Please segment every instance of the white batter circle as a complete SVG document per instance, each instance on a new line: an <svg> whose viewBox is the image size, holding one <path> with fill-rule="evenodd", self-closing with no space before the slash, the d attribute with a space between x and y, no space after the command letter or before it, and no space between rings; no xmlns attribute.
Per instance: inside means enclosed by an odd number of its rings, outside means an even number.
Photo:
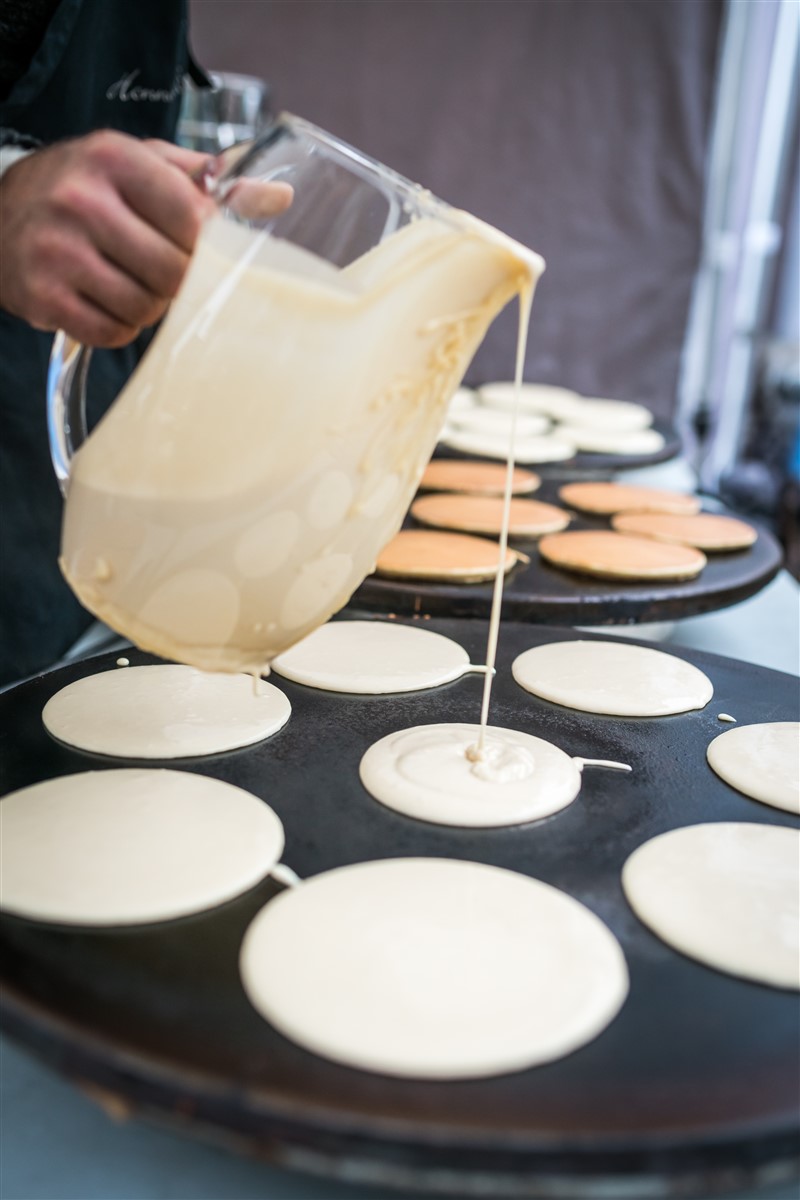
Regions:
<svg viewBox="0 0 800 1200"><path fill-rule="evenodd" d="M515 382L509 381L486 383L477 391L481 402L491 408L512 411L518 403L520 413L542 413L554 420L568 420L575 412L580 412L583 402L576 392L558 386L521 382L518 392Z"/></svg>
<svg viewBox="0 0 800 1200"><path fill-rule="evenodd" d="M718 776L730 785L749 797L778 809L800 815L800 722L771 722L752 725L743 725L719 735L707 747L708 763Z"/></svg>
<svg viewBox="0 0 800 1200"><path fill-rule="evenodd" d="M482 1077L520 1070L562 1057L595 1038L617 1014L628 992L628 976L622 949L605 925L577 900L540 881L497 867L455 860L402 858L363 863L326 872L274 898L257 916L245 935L239 964L244 988L253 1006L284 1035L317 1054L352 1067L409 1078L450 1079Z"/></svg>
<svg viewBox="0 0 800 1200"><path fill-rule="evenodd" d="M549 434L518 436L514 442L514 457L516 462L537 464L553 461L561 461L574 457L576 445L565 435L558 434L554 436ZM503 461L508 460L509 438L494 434L482 433L448 426L442 432L439 442L461 453L472 454Z"/></svg>
<svg viewBox="0 0 800 1200"><path fill-rule="evenodd" d="M613 432L634 432L650 427L653 422L653 414L646 407L632 402L581 396L579 402L565 419L579 426Z"/></svg>
<svg viewBox="0 0 800 1200"><path fill-rule="evenodd" d="M423 628L379 621L336 621L322 626L272 661L271 667L279 674L295 682L329 691L365 694L382 694L421 690L453 681L472 669L467 652L451 639Z"/></svg>
<svg viewBox="0 0 800 1200"><path fill-rule="evenodd" d="M159 922L211 908L245 891L269 873L278 861L284 846L283 826L274 811L251 793L218 780L183 771L125 768L75 774L49 780L12 793L0 801L0 908L30 919L66 924L104 926Z"/></svg>
<svg viewBox="0 0 800 1200"><path fill-rule="evenodd" d="M515 422L513 412L494 408L474 407L451 416L447 419L455 428L479 435L487 434L491 437L511 438L512 424L517 438L523 439L530 436L536 437L548 431L551 423L546 416L535 414L519 414Z"/></svg>
<svg viewBox="0 0 800 1200"><path fill-rule="evenodd" d="M660 452L666 444L664 436L654 429L644 428L629 430L613 430L600 426L565 423L557 426L555 432L556 436L576 446L578 450L616 455L642 455Z"/></svg>
<svg viewBox="0 0 800 1200"><path fill-rule="evenodd" d="M484 760L475 762L469 755L479 739L480 725L452 723L416 726L387 735L368 749L360 762L360 777L365 788L381 804L417 819L457 827L494 827L519 824L545 817L566 807L577 796L581 785L581 764L550 743L523 732L489 726L486 731Z"/></svg>
<svg viewBox="0 0 800 1200"><path fill-rule="evenodd" d="M42 716L46 729L56 739L84 751L115 757L161 760L214 754L254 744L277 732L288 720L292 709L286 695L271 684L240 674L206 673L184 665L150 665L103 672L78 679L55 694L45 705Z"/></svg>
<svg viewBox="0 0 800 1200"><path fill-rule="evenodd" d="M456 389L448 404L447 410L448 416L455 413L459 413L473 409L478 403L477 393L473 389L463 386Z"/></svg>
<svg viewBox="0 0 800 1200"><path fill-rule="evenodd" d="M512 665L512 674L517 683L526 690L551 702L581 711L628 717L644 717L670 715L703 708L713 696L713 686L705 674L692 664L662 651L616 642L574 640L550 643L531 648L517 657Z"/></svg>
<svg viewBox="0 0 800 1200"><path fill-rule="evenodd" d="M669 945L688 956L726 973L783 988L800 988L800 832L785 827L740 823L713 823L685 827L661 834L637 849L626 862L621 876L626 897L639 918Z"/></svg>

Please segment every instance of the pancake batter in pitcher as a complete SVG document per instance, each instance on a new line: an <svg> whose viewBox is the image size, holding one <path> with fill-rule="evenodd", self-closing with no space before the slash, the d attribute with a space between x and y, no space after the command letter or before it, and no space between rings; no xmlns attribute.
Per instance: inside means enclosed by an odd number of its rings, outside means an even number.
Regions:
<svg viewBox="0 0 800 1200"><path fill-rule="evenodd" d="M538 257L470 216L422 201L420 214L341 268L278 236L237 224L221 213L207 223L181 291L147 356L116 403L75 457L64 521L61 569L87 608L144 648L204 669L257 671L341 607L373 566L378 551L398 529L431 454L449 400L492 319L515 293L530 296L543 264Z"/></svg>

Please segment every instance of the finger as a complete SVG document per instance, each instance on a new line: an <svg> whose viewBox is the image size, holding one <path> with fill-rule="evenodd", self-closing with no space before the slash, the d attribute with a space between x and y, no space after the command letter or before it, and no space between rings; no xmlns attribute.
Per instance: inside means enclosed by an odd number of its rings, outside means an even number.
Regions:
<svg viewBox="0 0 800 1200"><path fill-rule="evenodd" d="M294 197L294 188L284 181L266 182L253 179L243 179L235 183L225 197L225 205L233 210L240 217L253 220L274 218L288 209L292 204Z"/></svg>
<svg viewBox="0 0 800 1200"><path fill-rule="evenodd" d="M136 145L133 152L121 162L118 178L120 193L133 210L147 223L186 253L191 254L203 220L213 209L213 204L182 171L176 170L151 149Z"/></svg>
<svg viewBox="0 0 800 1200"><path fill-rule="evenodd" d="M34 328L51 332L61 329L74 340L94 348L117 348L127 345L138 336L140 329L126 324L114 318L97 306L93 301L74 292L65 290L53 296L49 313L45 319L30 321Z"/></svg>
<svg viewBox="0 0 800 1200"><path fill-rule="evenodd" d="M112 188L103 190L98 189L84 199L84 216L91 229L91 240L104 257L138 282L146 289L162 299L174 298L181 283L189 262L189 255L136 214Z"/></svg>
<svg viewBox="0 0 800 1200"><path fill-rule="evenodd" d="M155 294L112 262L95 252L83 257L73 279L74 289L108 315L125 326L138 329L151 325L161 318L166 310L169 301Z"/></svg>
<svg viewBox="0 0 800 1200"><path fill-rule="evenodd" d="M93 348L121 348L133 342L140 334L142 328L129 325L116 319L94 303L89 297L77 296L74 326L83 330L80 334L69 334L74 338ZM69 333L65 324L64 331Z"/></svg>

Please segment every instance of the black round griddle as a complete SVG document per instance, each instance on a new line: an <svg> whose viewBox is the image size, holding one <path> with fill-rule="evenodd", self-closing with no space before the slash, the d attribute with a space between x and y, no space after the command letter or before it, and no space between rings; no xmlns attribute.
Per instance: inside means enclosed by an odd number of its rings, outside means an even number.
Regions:
<svg viewBox="0 0 800 1200"><path fill-rule="evenodd" d="M382 857L428 855L481 861L515 869L559 886L594 910L618 936L629 964L632 991L619 1016L596 1040L559 1062L495 1079L450 1084L399 1080L336 1066L290 1043L256 1015L242 992L237 975L237 951L248 922L279 888L269 881L209 913L154 926L114 931L78 931L5 916L0 921L4 1025L57 1068L122 1107L221 1137L285 1166L457 1195L556 1197L697 1194L774 1179L798 1167L797 1080L800 1046L796 996L705 968L661 944L633 915L620 891L620 869L631 851L658 832L700 821L738 820L797 827L799 820L740 795L716 777L704 761L707 744L722 730L717 713L730 712L740 723L797 718L797 681L787 675L710 655L676 651L708 673L716 692L705 711L667 718L632 720L577 713L530 697L511 679L511 660L530 645L576 636L574 632L508 624L501 633L491 722L547 737L569 753L628 761L631 775L587 768L580 796L567 810L528 825L496 830L457 830L418 822L374 803L358 781L358 759L377 737L412 724L478 719L482 679L474 675L426 692L378 698L328 694L274 679L291 698L294 713L285 729L258 746L180 765L245 787L271 803L287 827L284 861L304 877L343 864ZM49 739L39 717L46 699L68 682L91 671L116 669L114 654L46 674L0 696L3 791L65 773L127 764L74 751ZM433 621L423 626L451 636L482 662L487 624L477 621ZM153 661L131 650L132 664Z"/></svg>
<svg viewBox="0 0 800 1200"><path fill-rule="evenodd" d="M655 419L651 427L664 436L664 445L660 450L646 454L626 455L591 452L579 452L571 458L555 462L518 464L545 477L553 477L579 479L592 477L598 473L607 478L612 473L627 469L636 469L654 465L673 459L681 452L682 444L679 434L671 424ZM496 458L477 455L468 455L450 448L443 443L439 443L434 457L455 458L471 458L477 461L487 461L498 462Z"/></svg>
<svg viewBox="0 0 800 1200"><path fill-rule="evenodd" d="M531 558L530 564L518 563L505 578L502 613L504 619L558 625L609 625L670 621L721 609L749 598L771 581L781 567L782 552L777 540L760 526L755 544L742 551L707 554L708 562L697 578L680 582L657 581L633 582L605 580L549 566L539 555L538 539L511 538L509 544ZM494 583L468 584L382 578L372 574L361 584L350 601L350 608L382 613L489 618ZM610 528L609 518L575 513L567 531ZM558 490L566 480L545 479L531 498L559 505ZM404 528L425 528L408 517ZM719 505L712 511L723 512Z"/></svg>

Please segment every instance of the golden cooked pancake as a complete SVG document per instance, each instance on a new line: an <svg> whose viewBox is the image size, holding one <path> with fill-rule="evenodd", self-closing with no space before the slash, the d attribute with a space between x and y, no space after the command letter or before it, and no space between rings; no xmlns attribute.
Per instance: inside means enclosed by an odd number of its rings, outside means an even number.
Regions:
<svg viewBox="0 0 800 1200"><path fill-rule="evenodd" d="M502 497L480 496L442 493L420 497L413 502L410 511L413 518L423 524L445 529L500 535L503 521L504 501ZM570 516L565 510L549 504L527 499L512 499L510 506L508 536L534 537L564 529L569 524Z"/></svg>
<svg viewBox="0 0 800 1200"><path fill-rule="evenodd" d="M565 503L578 510L601 515L608 515L621 512L660 512L690 515L700 511L700 501L696 496L665 490L607 482L578 482L567 484L559 489L559 497Z"/></svg>
<svg viewBox="0 0 800 1200"><path fill-rule="evenodd" d="M604 578L636 580L680 580L693 578L702 570L707 560L701 551L684 546L670 545L649 539L623 535L615 532L601 530L560 533L546 536L540 543L540 551L543 558L553 565L569 570Z"/></svg>
<svg viewBox="0 0 800 1200"><path fill-rule="evenodd" d="M375 573L380 576L395 578L425 579L447 582L483 582L495 578L499 555L499 545L487 539L464 534L423 530L403 530L386 546L378 557ZM526 556L508 548L504 567L506 572L518 561L528 561Z"/></svg>
<svg viewBox="0 0 800 1200"><path fill-rule="evenodd" d="M729 551L746 548L754 543L757 537L757 531L747 523L731 517L706 513L684 516L661 513L627 513L615 515L612 519L612 526L617 531L651 538L668 543L694 547L706 551Z"/></svg>
<svg viewBox="0 0 800 1200"><path fill-rule="evenodd" d="M502 496L505 488L506 467L499 464L466 460L437 459L430 462L424 473L419 485L421 490L456 492ZM539 488L541 481L538 475L522 468L514 468L512 482L512 494L525 494L534 492Z"/></svg>

